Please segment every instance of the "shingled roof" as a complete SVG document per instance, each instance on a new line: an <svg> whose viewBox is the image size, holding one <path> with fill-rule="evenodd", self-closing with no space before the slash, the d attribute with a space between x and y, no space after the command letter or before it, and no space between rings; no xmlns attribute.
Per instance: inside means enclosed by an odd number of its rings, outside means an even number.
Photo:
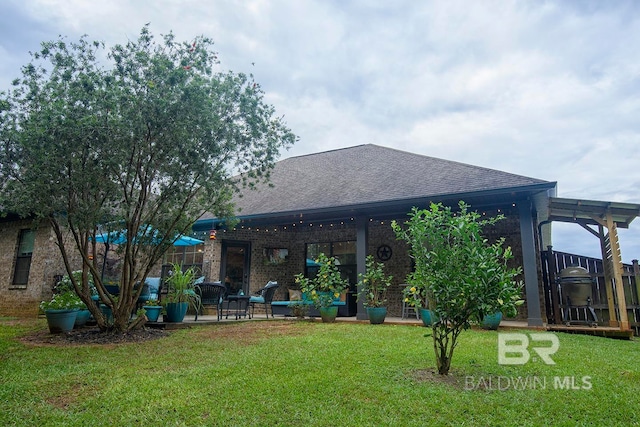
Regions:
<svg viewBox="0 0 640 427"><path fill-rule="evenodd" d="M288 158L277 162L271 174L271 186L263 185L254 191L246 190L236 201L240 218L275 216L298 213L345 210L366 206L371 208L377 206L402 205L403 212L417 201L431 200L438 201L457 198L462 196L475 197L486 194L540 191L555 187L555 183L471 165L426 156L370 144Z"/></svg>

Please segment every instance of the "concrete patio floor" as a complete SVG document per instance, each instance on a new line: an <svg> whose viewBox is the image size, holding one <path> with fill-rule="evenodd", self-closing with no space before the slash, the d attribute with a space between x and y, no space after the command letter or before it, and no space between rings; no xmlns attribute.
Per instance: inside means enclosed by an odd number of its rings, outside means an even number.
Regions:
<svg viewBox="0 0 640 427"><path fill-rule="evenodd" d="M291 317L279 316L266 318L265 313L256 313L251 319L243 317L236 319L234 315L229 315L228 319L224 315L219 322L216 315L207 314L198 316L198 320L196 322L193 315L187 315L182 323L147 322L147 326L169 329L176 329L190 327L197 325L218 324L222 323L256 321L270 321L277 320L294 321L298 319ZM421 320L414 318L386 317L384 324L389 325L399 325L424 326ZM499 326L503 328L535 329L537 328L529 328L526 321L507 321L503 320ZM350 317L337 317L335 322L369 323L369 321L357 319L354 315ZM317 317L312 320L320 322L321 318ZM308 321L313 318L307 317L304 319Z"/></svg>

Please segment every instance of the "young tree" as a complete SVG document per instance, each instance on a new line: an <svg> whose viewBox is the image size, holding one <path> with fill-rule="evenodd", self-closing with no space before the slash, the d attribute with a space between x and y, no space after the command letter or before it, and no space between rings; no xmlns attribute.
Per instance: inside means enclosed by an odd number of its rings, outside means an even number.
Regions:
<svg viewBox="0 0 640 427"><path fill-rule="evenodd" d="M176 42L171 33L156 41L146 25L137 40L107 50L102 42L88 42L86 35L77 42L68 43L64 38L44 43L9 90L0 94L0 202L4 210L46 221L52 226L68 275L73 271L71 259L82 258L82 280L73 283L76 290L96 318L101 329L111 328L91 301L88 277L92 277L101 299L114 310L114 329L122 331L135 326L128 320L141 290L133 286L144 280L178 235L187 232L195 220L207 211L224 218L233 215L232 192L267 179L281 148L288 148L296 138L270 105L264 103L263 92L250 74L216 71L219 65L210 39L201 36L190 42ZM109 295L104 286L98 267L96 235L104 232L124 233L125 241L119 248L122 259L119 299Z"/></svg>
<svg viewBox="0 0 640 427"><path fill-rule="evenodd" d="M395 220L392 225L397 237L406 241L410 247L410 255L415 261L415 271L409 275L408 281L412 286L425 289L428 297L428 307L438 320L432 323L433 343L439 375L448 375L453 354L460 333L469 327L472 320L482 320L485 314L491 314L500 311L509 316L516 316L516 306L524 303L520 298L522 284L515 281L515 277L521 272L521 268L508 268L507 261L513 257L510 247L504 248L504 237L491 245L482 235L483 227L500 221L503 216L485 219L479 214L468 210L468 206L461 201L457 212L440 204L432 204L428 210L412 209L404 230Z"/></svg>

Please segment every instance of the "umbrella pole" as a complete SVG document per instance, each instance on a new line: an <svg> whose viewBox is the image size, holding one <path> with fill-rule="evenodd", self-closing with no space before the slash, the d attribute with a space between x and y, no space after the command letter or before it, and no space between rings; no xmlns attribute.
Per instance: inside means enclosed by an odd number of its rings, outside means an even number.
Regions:
<svg viewBox="0 0 640 427"><path fill-rule="evenodd" d="M108 252L109 248L109 244L107 243L105 243L105 250L103 258L103 262L101 272L101 281L104 285L104 275L107 257Z"/></svg>

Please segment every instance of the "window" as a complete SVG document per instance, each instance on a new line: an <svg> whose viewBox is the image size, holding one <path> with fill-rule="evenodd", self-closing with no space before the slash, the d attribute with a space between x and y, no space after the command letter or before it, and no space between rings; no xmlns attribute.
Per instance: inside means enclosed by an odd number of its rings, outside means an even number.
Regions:
<svg viewBox="0 0 640 427"><path fill-rule="evenodd" d="M20 231L13 280L12 287L17 288L26 288L28 281L32 256L35 240L35 230L24 229Z"/></svg>
<svg viewBox="0 0 640 427"><path fill-rule="evenodd" d="M204 243L192 246L175 246L168 250L166 254L166 263L175 263L183 265L185 267L195 267L198 272L202 271L204 254Z"/></svg>
<svg viewBox="0 0 640 427"><path fill-rule="evenodd" d="M338 268L344 278L347 278L352 285L357 282L356 241L343 241L341 242L317 243L308 243L306 246L306 264L305 275L308 277L314 277L317 272L318 268L315 261L320 253L323 253L329 257L335 257Z"/></svg>

